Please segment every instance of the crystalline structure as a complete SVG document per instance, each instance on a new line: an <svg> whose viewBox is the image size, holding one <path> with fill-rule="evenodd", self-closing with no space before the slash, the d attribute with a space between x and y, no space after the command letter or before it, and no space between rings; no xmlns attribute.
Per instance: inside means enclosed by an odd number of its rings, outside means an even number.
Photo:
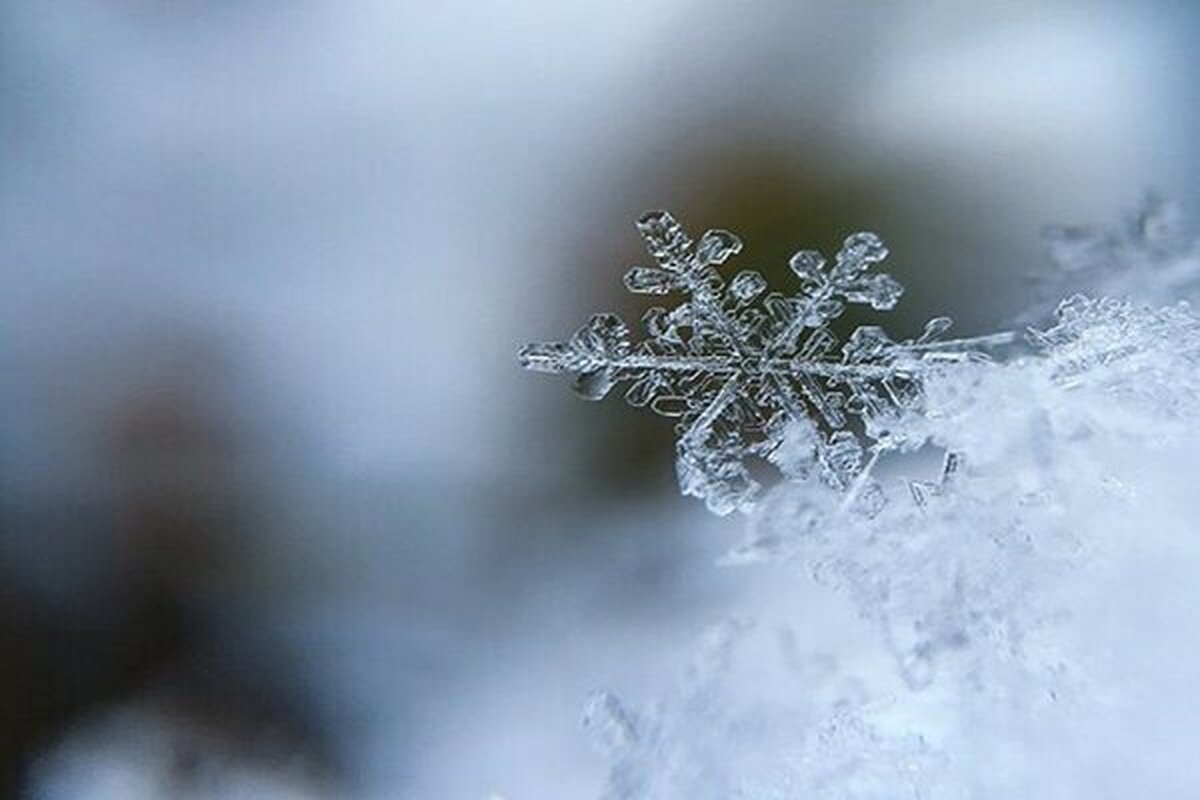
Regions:
<svg viewBox="0 0 1200 800"><path fill-rule="evenodd" d="M1079 292L1159 305L1194 298L1200 286L1200 245L1184 224L1179 207L1150 192L1145 196L1137 210L1128 216L1121 227L1112 231L1086 226L1049 226L1042 231L1053 269L1049 275L1035 275L1037 294L1026 321L1038 321L1053 309L1058 299Z"/></svg>
<svg viewBox="0 0 1200 800"><path fill-rule="evenodd" d="M788 560L801 563L817 581L850 599L862 618L872 623L906 690L898 695L901 730L932 743L948 767L952 797L1034 797L1045 784L1057 787L1054 797L1123 796L1133 786L1154 785L1156 796L1195 794L1196 773L1183 766L1173 773L1157 746L1146 746L1145 732L1172 729L1176 754L1192 749L1200 705L1181 692L1200 659L1191 630L1200 547L1195 542L1194 454L1200 443L1200 322L1184 304L1156 308L1121 300L1075 296L1060 304L1053 324L1030 335L1034 353L1005 363L976 363L925 375L922 414L905 417L902 434L949 451L940 478L909 483L917 503L892 503L873 519L837 514L837 495L790 484L779 485L757 506L747 540L729 557L732 562ZM1111 791L1094 777L1097 763L1121 763L1104 775L1122 787ZM988 754L1007 753L1005 771L991 769Z"/></svg>
<svg viewBox="0 0 1200 800"><path fill-rule="evenodd" d="M745 626L721 626L682 686L645 705L630 705L605 692L594 695L585 720L609 760L604 798L843 798L1200 797L1194 758L1200 710L1194 689L1200 663L1194 619L1200 596L1195 467L1200 438L1200 320L1185 301L1195 270L1195 248L1153 204L1123 236L1061 234L1077 250L1071 280L1097 284L1033 315L1026 348L997 361L976 357L979 349L1009 338L940 341L946 322L935 319L921 339L896 342L876 327L862 327L838 343L829 325L849 302L889 309L898 299L899 285L871 272L884 253L875 237L852 236L832 267L807 251L792 259L800 290L790 297L772 293L757 272L723 277L715 268L737 249L732 235L715 231L694 245L671 219L655 214L647 232L658 266L633 269L626 281L635 290L683 295L676 307L649 312L649 339L634 345L620 320L602 315L567 344L530 346L522 355L529 367L580 373L580 390L595 397L624 382L633 401L680 417L680 481L719 511L746 507L749 459L762 458L786 478L758 498L748 518L748 538L726 557L727 564L783 562L784 571L799 567L858 620L841 618L784 595L764 594L761 609L796 609L785 625L812 640L834 635L837 658L818 656L830 668L787 672ZM905 450L895 481L913 501L881 503L892 487L875 481L871 467L882 452ZM864 622L865 642L842 636L849 623Z"/></svg>
<svg viewBox="0 0 1200 800"><path fill-rule="evenodd" d="M748 538L725 558L731 564L800 559L818 581L838 588L853 597L863 615L876 623L905 683L914 689L929 685L944 658L975 659L968 669L974 677L1013 667L1011 658L1039 628L1044 610L1025 604L1033 584L1052 585L1077 566L1088 546L1079 536L1083 516L1121 512L1145 487L1134 467L1164 450L1195 439L1200 411L1200 322L1185 304L1158 308L1106 298L1093 299L1078 295L1061 303L1053 325L1029 333L1035 356L1004 363L974 363L924 375L922 412L897 421L895 433L913 443L926 442L947 452L939 478L907 482L914 502L892 504L875 518L840 516L837 493L782 484L767 495L752 515ZM793 437L779 448L804 449L807 440Z"/></svg>
<svg viewBox="0 0 1200 800"><path fill-rule="evenodd" d="M1129 371L1151 362L1158 367L1164 354L1193 361L1197 358L1197 340L1200 328L1187 303L1158 308L1112 298L1093 299L1083 295L1075 295L1058 305L1056 324L1044 330L1031 330L1029 339L1053 362L1055 379L1068 382L1079 381L1103 368L1121 368L1123 380L1130 381Z"/></svg>
<svg viewBox="0 0 1200 800"><path fill-rule="evenodd" d="M1200 665L1194 618L1200 602L1200 541L1196 536L1195 455L1200 449L1200 320L1184 305L1159 307L1077 296L1062 302L1052 323L1030 335L1033 351L1005 361L956 364L922 374L922 411L896 421L893 433L946 451L942 469L908 484L917 502L891 502L874 517L841 513L843 496L832 487L783 482L765 494L749 518L749 539L727 559L733 563L787 561L842 598L868 626L867 642L840 639L837 653L796 672L781 671L753 629L720 627L684 686L639 706L598 693L588 709L587 724L609 759L605 800L653 798L920 798L924 800L1199 796L1200 780L1193 764L1200 709L1193 687ZM792 598L770 595L765 608L791 613L800 651L846 621L828 618ZM812 460L815 426L793 425L774 453L784 465Z"/></svg>
<svg viewBox="0 0 1200 800"><path fill-rule="evenodd" d="M1043 353L1051 378L1060 385L1102 395L1108 408L1118 408L1131 403L1158 415L1158 425L1142 432L1162 439L1182 434L1173 428L1186 427L1200 407L1200 388L1196 368L1200 361L1200 324L1187 303L1157 307L1109 298L1092 299L1079 294L1060 303L1055 324L1044 330L1030 330L1029 341Z"/></svg>
<svg viewBox="0 0 1200 800"><path fill-rule="evenodd" d="M695 242L668 212L652 211L637 222L655 265L632 267L625 276L625 286L635 293L682 296L677 306L651 308L642 319L648 338L633 343L628 326L615 314L597 314L567 342L531 344L519 353L523 366L539 371L576 373L576 391L587 399L600 400L617 384L627 384L626 401L677 420L677 473L682 492L702 499L718 515L749 508L760 489L747 466L756 457L776 464L791 478L805 478L810 471L868 514L878 509L879 496L868 469L880 452L904 445L890 433L891 421L920 402L922 372L937 363L975 359L983 348L1009 340L1006 335L958 340L940 339L951 323L947 317L931 320L920 337L896 342L877 326L861 326L842 344L829 327L851 303L882 311L893 309L904 290L892 276L871 271L888 256L886 247L874 233L857 233L847 238L831 264L817 251L799 251L789 262L800 288L792 295L769 291L762 274L744 269L727 281L718 268L741 250L742 242L729 231L710 230Z"/></svg>

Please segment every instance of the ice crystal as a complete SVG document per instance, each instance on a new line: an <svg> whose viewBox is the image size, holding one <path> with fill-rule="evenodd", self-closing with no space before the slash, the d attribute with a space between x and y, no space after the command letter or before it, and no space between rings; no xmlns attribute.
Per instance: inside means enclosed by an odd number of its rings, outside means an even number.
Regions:
<svg viewBox="0 0 1200 800"><path fill-rule="evenodd" d="M726 282L716 268L739 249L729 233L710 232L695 246L671 218L656 213L642 222L658 266L634 268L626 278L633 290L684 295L681 305L648 313L649 339L634 345L620 320L602 314L568 343L530 346L522 354L528 367L579 373L581 390L594 397L623 382L634 404L665 404L680 417L679 462L682 487L723 512L754 495L744 466L752 457L766 459L788 479L761 494L748 517L748 538L725 558L726 563L773 562L802 568L816 586L840 597L868 629L849 680L831 656L813 654L806 663L836 665L780 675L773 655L747 646L746 626L718 626L681 688L642 708L598 692L589 705L585 722L609 757L608 798L830 798L1193 797L1200 787L1192 762L1200 714L1193 689L1200 662L1193 621L1200 594L1194 465L1200 438L1200 320L1185 301L1200 284L1200 251L1175 222L1170 207L1153 200L1122 234L1053 233L1067 299L1029 314L1028 347L996 362L976 355L1007 336L948 342L938 338L947 323L936 319L921 338L897 342L873 327L861 327L840 345L829 327L848 302L887 310L899 299L899 284L871 271L886 253L876 237L852 236L831 268L811 251L791 260L801 288L792 296L770 293L761 274L744 271ZM908 473L885 481L869 469L879 454L896 449L912 452ZM806 628L830 624L809 612ZM942 456L940 472L923 452ZM871 514L847 514L850 501Z"/></svg>
<svg viewBox="0 0 1200 800"><path fill-rule="evenodd" d="M896 485L919 501L889 503L875 518L840 513L842 496L828 486L785 482L768 491L750 517L750 536L730 561L787 561L844 598L877 635L855 663L891 667L855 674L856 688L838 668L784 674L743 634L719 637L717 668L692 671L702 677L640 709L598 694L588 721L610 757L608 798L796 797L942 799L1060 797L1194 796L1199 784L1190 764L1200 712L1191 690L1200 657L1193 633L1200 548L1194 536L1194 454L1200 445L1200 322L1185 305L1161 307L1079 296L1063 301L1050 325L1030 334L1034 351L1002 363L970 362L924 375L922 412L897 422L898 433L949 451L939 476ZM802 607L796 614L809 630L828 624ZM839 661L815 653L808 664Z"/></svg>
<svg viewBox="0 0 1200 800"><path fill-rule="evenodd" d="M918 338L896 341L877 326L860 326L842 343L830 327L851 303L886 312L896 305L904 289L891 275L872 271L889 253L875 233L856 233L847 238L831 264L817 251L800 250L788 262L800 286L792 295L771 291L758 271L742 270L727 281L718 268L742 250L741 240L726 230L710 230L695 242L669 212L655 211L644 214L637 224L655 265L631 267L623 279L629 291L654 295L679 294L682 301L670 308L653 306L642 318L648 338L634 343L627 325L614 313L597 314L568 341L527 345L519 354L523 366L538 371L576 373L576 391L586 399L599 400L618 384L627 384L626 401L677 420L677 475L682 492L702 499L718 515L749 508L761 489L747 465L754 459L766 459L794 479L812 472L867 514L878 510L879 494L868 469L880 452L904 445L891 433L891 421L920 403L922 374L933 364L977 358L984 348L1009 340L1007 335L951 340L941 338L952 322L943 316L929 321Z"/></svg>
<svg viewBox="0 0 1200 800"><path fill-rule="evenodd" d="M1078 381L1104 367L1121 367L1125 383L1132 384L1138 382L1127 373L1152 356L1154 366L1160 366L1164 354L1193 361L1197 355L1197 338L1200 328L1187 303L1159 308L1111 298L1092 299L1084 295L1075 295L1058 305L1056 324L1044 330L1031 330L1029 338L1052 362L1056 380Z"/></svg>

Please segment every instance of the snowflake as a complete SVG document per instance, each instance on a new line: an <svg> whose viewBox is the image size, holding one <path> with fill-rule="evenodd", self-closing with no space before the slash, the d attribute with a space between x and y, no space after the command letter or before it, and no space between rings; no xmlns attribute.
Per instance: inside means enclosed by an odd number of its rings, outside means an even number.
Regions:
<svg viewBox="0 0 1200 800"><path fill-rule="evenodd" d="M789 479L805 479L810 473L846 495L846 503L870 514L878 509L883 497L870 477L870 467L882 452L905 445L890 433L890 422L920 403L922 373L934 364L980 358L982 348L1012 340L1008 334L957 340L940 340L952 322L943 316L929 321L920 337L896 342L877 326L859 326L843 344L829 328L850 303L866 305L879 312L893 309L904 288L892 276L871 271L888 256L883 242L871 232L848 236L831 266L820 253L803 249L789 261L800 290L791 296L771 291L758 271L742 270L727 282L717 268L742 250L741 240L726 230L710 230L695 242L667 211L645 213L637 224L656 266L635 266L625 274L625 287L636 293L659 295L679 293L684 300L672 308L652 307L642 319L649 338L634 344L628 326L614 313L597 314L568 341L527 345L520 353L521 364L536 371L576 373L576 391L587 399L600 400L617 384L629 384L624 398L631 404L677 420L677 473L682 493L700 498L718 515L749 508L761 488L748 467L755 458L769 460Z"/></svg>

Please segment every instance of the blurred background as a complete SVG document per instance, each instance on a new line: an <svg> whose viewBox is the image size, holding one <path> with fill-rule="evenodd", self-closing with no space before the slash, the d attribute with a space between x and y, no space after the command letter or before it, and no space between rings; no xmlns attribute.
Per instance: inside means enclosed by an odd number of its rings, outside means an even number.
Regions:
<svg viewBox="0 0 1200 800"><path fill-rule="evenodd" d="M803 246L834 249L846 233L871 228L891 245L890 269L909 290L889 329L911 335L928 316L950 312L964 335L995 329L1021 312L1027 276L1044 262L1037 231L1045 222L1115 222L1151 187L1196 212L1200 6L1184 2L758 2L413 3L405 0L6 0L0 10L0 797L49 798L567 798L596 796L604 770L577 725L585 693L602 684L636 692L663 679L705 623L776 602L786 580L762 570L718 570L712 562L742 531L675 493L670 423L625 408L616 396L597 406L575 401L565 381L519 371L514 354L524 342L565 338L593 311L612 309L635 321L646 305L620 286L626 267L645 258L631 222L646 208L672 208L695 232L725 226L749 243L739 262L783 281L787 255Z"/></svg>

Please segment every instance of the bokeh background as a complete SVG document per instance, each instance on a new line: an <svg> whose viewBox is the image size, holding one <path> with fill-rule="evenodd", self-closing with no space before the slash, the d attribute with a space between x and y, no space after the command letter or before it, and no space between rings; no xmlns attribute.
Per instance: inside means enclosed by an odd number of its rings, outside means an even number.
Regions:
<svg viewBox="0 0 1200 800"><path fill-rule="evenodd" d="M596 796L603 773L578 725L584 694L602 684L637 692L665 680L705 623L788 599L795 621L839 629L842 612L765 570L718 570L712 560L742 531L674 492L670 424L608 402L577 403L563 381L519 371L514 354L523 342L564 337L593 310L614 309L635 320L646 305L621 289L623 270L644 257L631 222L646 208L670 207L692 228L729 227L749 243L739 262L783 280L787 254L802 246L833 249L844 235L867 227L885 236L907 295L889 327L903 335L931 315L951 312L964 335L994 330L1021 314L1027 276L1045 263L1037 231L1047 222L1115 222L1151 188L1196 209L1200 7L1188 2L717 2L419 3L397 0L5 0L0 9L0 796L47 798L567 798Z"/></svg>

